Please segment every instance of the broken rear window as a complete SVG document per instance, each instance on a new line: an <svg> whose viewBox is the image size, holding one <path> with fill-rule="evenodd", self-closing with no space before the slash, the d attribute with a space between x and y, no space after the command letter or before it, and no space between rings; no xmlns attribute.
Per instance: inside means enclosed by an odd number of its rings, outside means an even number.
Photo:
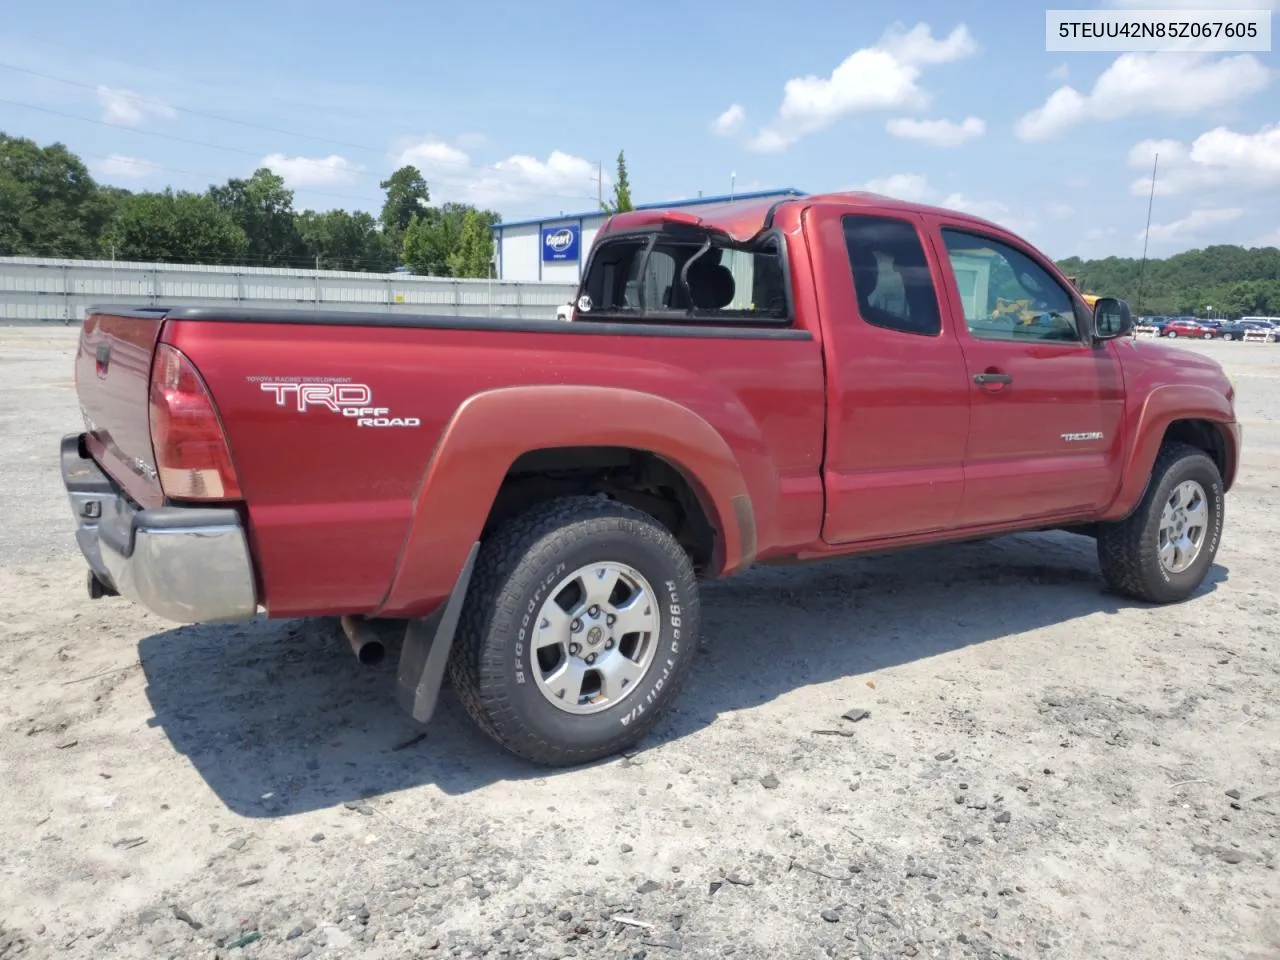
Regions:
<svg viewBox="0 0 1280 960"><path fill-rule="evenodd" d="M683 236L659 233L601 239L592 257L576 309L577 319L642 319L663 322L686 320L727 323L785 323L790 317L783 261L776 235L742 246L701 232Z"/></svg>

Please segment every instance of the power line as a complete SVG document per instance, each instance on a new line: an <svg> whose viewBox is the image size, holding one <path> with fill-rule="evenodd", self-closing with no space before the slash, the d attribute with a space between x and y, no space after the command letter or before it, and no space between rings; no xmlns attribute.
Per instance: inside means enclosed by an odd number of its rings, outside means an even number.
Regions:
<svg viewBox="0 0 1280 960"><path fill-rule="evenodd" d="M45 107L0 97L0 103L79 121L121 130L134 134L253 157L261 161L261 152L161 133L74 114ZM580 194L559 194L543 193L536 195L542 199L565 199L584 200L595 199L584 192ZM353 176L376 179L381 182L382 175L370 171L346 170ZM298 156L293 162L307 163L328 168L324 162Z"/></svg>
<svg viewBox="0 0 1280 960"><path fill-rule="evenodd" d="M341 140L293 131L240 119L226 117L194 109L174 105L166 102L110 88L112 95L171 110L217 121L349 148L383 156L386 152L377 148ZM8 63L0 62L0 67L57 82L95 91L106 85L96 85L53 75Z"/></svg>
<svg viewBox="0 0 1280 960"><path fill-rule="evenodd" d="M215 182L223 179L220 175L165 166L148 161L114 155L85 154L78 154L83 158L134 165L141 169L161 171L205 178ZM382 204L386 198L375 198L306 188L307 194L359 201L376 204Z"/></svg>
<svg viewBox="0 0 1280 960"><path fill-rule="evenodd" d="M260 158L260 152L181 137L142 129L98 119L85 117L32 104L0 98L0 103L6 104L79 121L124 130L136 134L245 155ZM300 157L292 161L318 165L328 167L324 162ZM379 177L380 175L364 171L348 170L352 175L370 177Z"/></svg>
<svg viewBox="0 0 1280 960"><path fill-rule="evenodd" d="M67 49L64 38L59 38L55 41L47 37L36 38L48 46L56 46L60 52L78 59L86 59L90 56L101 61L118 65L134 71L139 69L137 64L105 55L96 50L88 55L82 51L74 52ZM353 114L336 112L327 104L323 107L329 116L340 117L366 123L372 119L385 126L392 126L414 133L419 132L418 128L384 116L373 117L363 114L357 116ZM301 105L316 107L316 103L274 95L255 89L255 98L259 100L268 100L294 107ZM222 92L222 85L199 79L183 78L187 82L212 90ZM176 80L172 75L162 73L156 69L155 65L147 64L144 69L170 81Z"/></svg>

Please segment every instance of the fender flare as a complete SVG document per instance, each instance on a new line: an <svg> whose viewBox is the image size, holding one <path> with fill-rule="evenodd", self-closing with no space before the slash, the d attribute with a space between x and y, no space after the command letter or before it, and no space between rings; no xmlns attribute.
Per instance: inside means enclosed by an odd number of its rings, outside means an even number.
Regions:
<svg viewBox="0 0 1280 960"><path fill-rule="evenodd" d="M1230 428L1235 418L1227 398L1212 388L1197 384L1166 384L1152 389L1145 399L1135 420L1130 443L1121 473L1122 480L1119 491L1102 518L1106 520L1122 519L1134 510L1144 495L1151 478L1151 473L1166 431L1173 422L1181 420L1197 420L1209 422L1217 429L1226 449L1227 467L1223 483L1228 486L1232 483L1237 460L1236 435Z"/></svg>
<svg viewBox="0 0 1280 960"><path fill-rule="evenodd" d="M408 530L390 587L375 616L421 616L433 609L450 591L471 547L479 538L507 470L522 454L538 449L597 446L634 448L659 456L684 476L698 497L720 545L714 576L731 573L752 563L756 548L755 516L742 467L724 437L700 415L672 400L635 390L601 386L539 385L504 387L475 394L461 404L441 434L418 486Z"/></svg>

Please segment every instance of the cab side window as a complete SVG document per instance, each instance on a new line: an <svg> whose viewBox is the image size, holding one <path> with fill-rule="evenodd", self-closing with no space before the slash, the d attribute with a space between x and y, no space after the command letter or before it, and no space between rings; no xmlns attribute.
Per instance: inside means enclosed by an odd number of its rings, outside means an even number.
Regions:
<svg viewBox="0 0 1280 960"><path fill-rule="evenodd" d="M990 238L945 227L941 232L962 303L969 334L976 339L1003 340L1079 341L1077 306L1070 294L1043 268L1013 247Z"/></svg>
<svg viewBox="0 0 1280 960"><path fill-rule="evenodd" d="M909 222L892 218L850 214L843 217L842 222L859 313L863 320L870 325L909 334L935 336L941 332L941 317L933 281L920 239L914 226Z"/></svg>

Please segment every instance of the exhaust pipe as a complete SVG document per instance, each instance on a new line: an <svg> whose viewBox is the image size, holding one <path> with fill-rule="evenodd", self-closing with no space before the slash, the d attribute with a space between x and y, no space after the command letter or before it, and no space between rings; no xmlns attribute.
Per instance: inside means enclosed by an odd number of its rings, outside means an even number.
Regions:
<svg viewBox="0 0 1280 960"><path fill-rule="evenodd" d="M345 614L341 619L341 626L359 662L367 666L372 666L381 662L385 656L385 646L376 631L362 618Z"/></svg>

